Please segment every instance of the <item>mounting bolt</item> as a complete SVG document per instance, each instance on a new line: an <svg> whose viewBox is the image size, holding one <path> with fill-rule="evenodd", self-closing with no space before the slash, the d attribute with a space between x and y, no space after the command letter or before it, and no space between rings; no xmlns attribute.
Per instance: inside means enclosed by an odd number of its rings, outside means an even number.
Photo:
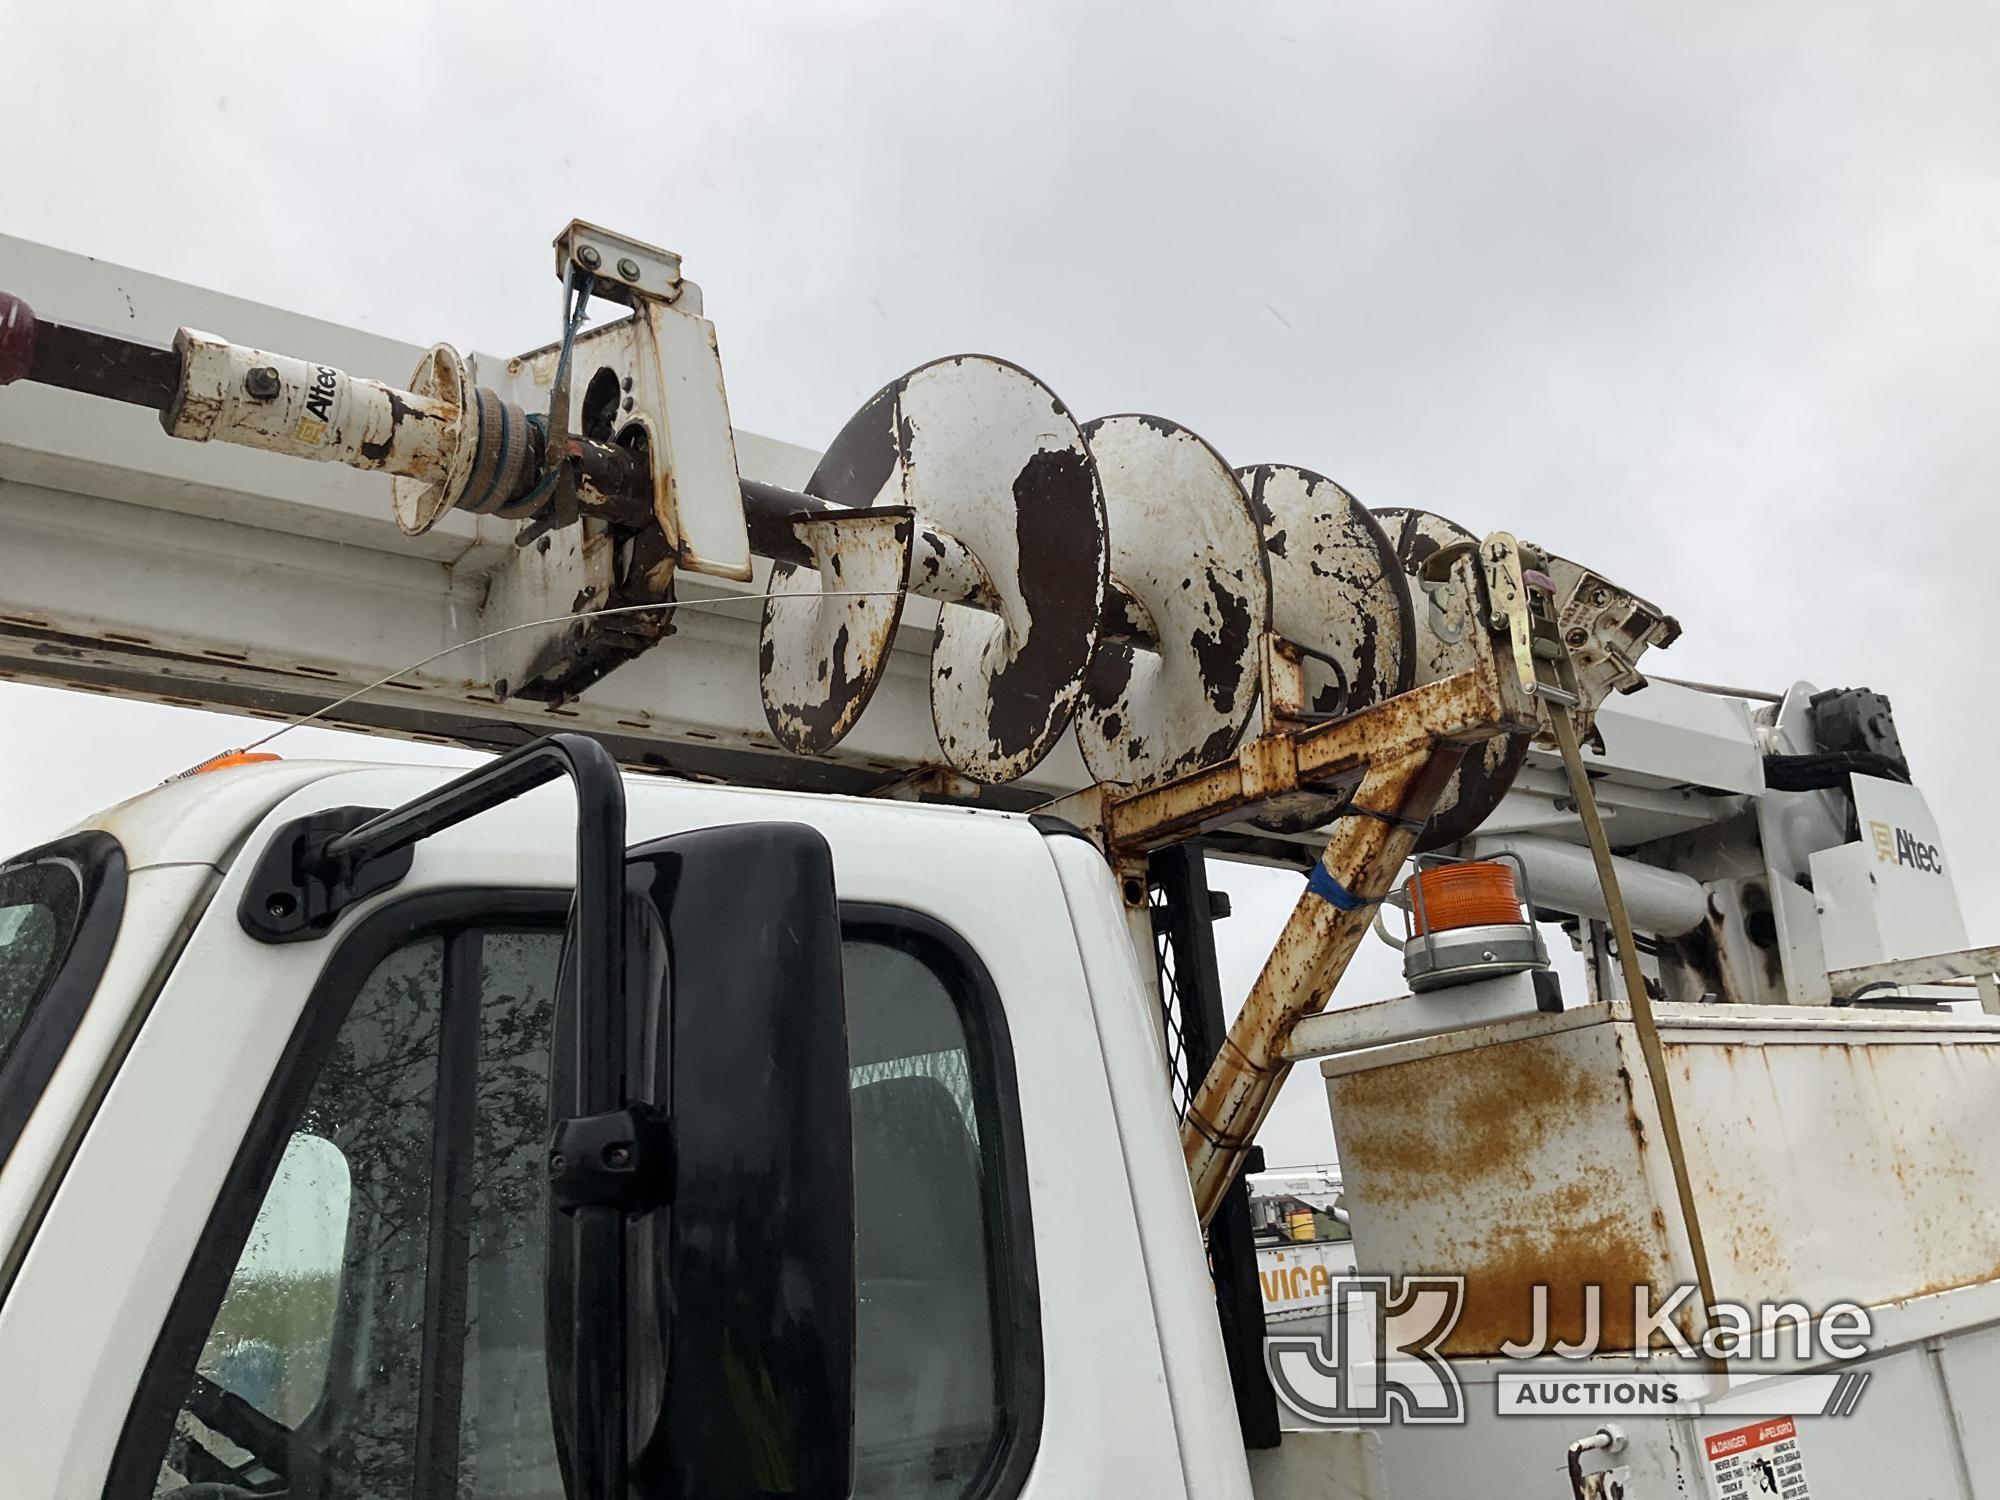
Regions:
<svg viewBox="0 0 2000 1500"><path fill-rule="evenodd" d="M269 366L256 366L247 371L245 377L245 391L252 398L259 401L268 401L276 398L281 392L282 384L277 368Z"/></svg>
<svg viewBox="0 0 2000 1500"><path fill-rule="evenodd" d="M586 244L577 249L575 259L586 268L594 271L601 265L601 253L593 246Z"/></svg>
<svg viewBox="0 0 2000 1500"><path fill-rule="evenodd" d="M567 1160L561 1153L553 1153L549 1159L549 1169L552 1174L561 1174L567 1169Z"/></svg>
<svg viewBox="0 0 2000 1500"><path fill-rule="evenodd" d="M604 1158L606 1164L614 1168L624 1168L630 1164L632 1157L630 1146L620 1143L605 1147Z"/></svg>
<svg viewBox="0 0 2000 1500"><path fill-rule="evenodd" d="M639 279L641 272L639 264L631 257L620 258L617 264L618 273L627 280L635 282Z"/></svg>
<svg viewBox="0 0 2000 1500"><path fill-rule="evenodd" d="M634 386L634 378L629 374L624 376L621 382L621 389L628 393L632 391Z"/></svg>

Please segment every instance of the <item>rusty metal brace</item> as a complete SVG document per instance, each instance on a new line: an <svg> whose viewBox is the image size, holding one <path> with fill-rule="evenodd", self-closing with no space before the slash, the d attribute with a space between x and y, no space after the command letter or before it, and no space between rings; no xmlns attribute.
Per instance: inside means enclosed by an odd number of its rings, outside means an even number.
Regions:
<svg viewBox="0 0 2000 1500"><path fill-rule="evenodd" d="M1381 757L1369 765L1355 799L1365 807L1395 806L1395 817L1342 816L1212 1067L1190 1101L1181 1138L1202 1223L1212 1216L1270 1108L1287 1067L1283 1045L1299 1018L1322 1009L1368 929L1375 907L1388 894L1422 827L1467 750L1464 743L1426 743Z"/></svg>
<svg viewBox="0 0 2000 1500"><path fill-rule="evenodd" d="M1406 829L1419 835L1428 824L1428 818L1419 820L1410 818L1398 813L1368 807L1351 802L1342 812L1342 816L1352 815L1376 819L1394 828Z"/></svg>
<svg viewBox="0 0 2000 1500"><path fill-rule="evenodd" d="M1284 1046L1299 1020L1324 1008L1469 747L1492 735L1533 726L1532 671L1528 669L1529 626L1517 543L1498 532L1455 562L1484 603L1493 652L1473 669L1422 687L1343 721L1273 735L1241 748L1234 760L1105 810L1106 848L1148 847L1189 835L1226 807L1240 810L1261 798L1351 770L1360 776L1318 862L1213 1063L1194 1091L1182 1126L1182 1142L1200 1221L1207 1224L1238 1171L1288 1069Z"/></svg>

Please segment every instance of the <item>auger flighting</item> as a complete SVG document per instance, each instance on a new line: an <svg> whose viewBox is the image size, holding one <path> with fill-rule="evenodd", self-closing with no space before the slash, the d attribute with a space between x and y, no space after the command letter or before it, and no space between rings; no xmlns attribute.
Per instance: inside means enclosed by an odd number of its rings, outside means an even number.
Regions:
<svg viewBox="0 0 2000 1500"><path fill-rule="evenodd" d="M669 634L668 602L677 570L746 580L755 556L773 561L760 632L759 689L771 736L797 756L825 756L855 727L883 675L910 594L940 604L930 665L931 717L943 770L979 783L1007 783L1032 769L1070 732L1095 783L1131 791L1160 786L1230 756L1248 736L1339 719L1464 669L1484 645L1492 606L1474 575L1426 565L1478 551L1473 533L1425 511L1370 511L1329 478L1291 465L1234 467L1191 430L1153 415L1119 414L1083 423L1035 376L998 358L965 354L925 364L883 387L841 428L801 491L741 478L713 330L675 255L577 221L555 241L564 301L560 339L513 362L549 388L545 412L475 383L457 350L434 345L405 390L183 328L169 349L38 319L20 300L0 296L0 383L25 378L154 408L172 436L238 444L390 474L397 525L416 536L456 509L518 521L516 571L578 618L492 687L496 695L560 704ZM1663 613L1584 569L1552 559L1546 579L1565 617L1586 697L1639 684L1635 657L1677 630ZM1439 800L1423 848L1464 838L1501 799L1525 758L1528 735L1511 733L1475 746ZM1260 825L1289 832L1323 825L1341 798L1304 794L1261 810ZM631 315L585 329L582 314L592 296L626 304Z"/></svg>

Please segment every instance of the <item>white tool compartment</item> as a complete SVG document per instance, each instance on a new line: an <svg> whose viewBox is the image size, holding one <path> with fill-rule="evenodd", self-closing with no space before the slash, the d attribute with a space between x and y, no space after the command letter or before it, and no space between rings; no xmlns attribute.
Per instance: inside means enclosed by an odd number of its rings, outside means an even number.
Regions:
<svg viewBox="0 0 2000 1500"><path fill-rule="evenodd" d="M1851 1301L1882 1308L1992 1280L2000 1257L2000 1019L1886 1010L1655 1006L1716 1297L1729 1302ZM1603 1349L1630 1349L1632 1285L1669 1288L1694 1281L1685 1226L1628 1007L1619 1001L1380 1047L1323 1062L1360 1267L1380 1271L1451 1270L1468 1276L1467 1307L1447 1349L1461 1355L1494 1355L1505 1338L1526 1339L1532 1282L1557 1281L1550 1321L1556 1337L1579 1336L1582 1285L1603 1286Z"/></svg>

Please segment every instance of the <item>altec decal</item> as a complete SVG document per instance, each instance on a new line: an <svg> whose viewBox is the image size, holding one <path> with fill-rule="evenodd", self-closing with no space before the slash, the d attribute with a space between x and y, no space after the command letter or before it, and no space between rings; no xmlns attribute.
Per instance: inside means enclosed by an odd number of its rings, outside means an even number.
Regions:
<svg viewBox="0 0 2000 1500"><path fill-rule="evenodd" d="M300 419L294 432L299 441L316 442L323 441L330 426L334 401L338 391L339 371L330 367L316 366L312 385L308 388L305 399L305 414Z"/></svg>
<svg viewBox="0 0 2000 1500"><path fill-rule="evenodd" d="M1941 851L1938 846L1924 841L1906 829L1880 821L1871 821L1870 830L1879 860L1941 875L1944 871Z"/></svg>

